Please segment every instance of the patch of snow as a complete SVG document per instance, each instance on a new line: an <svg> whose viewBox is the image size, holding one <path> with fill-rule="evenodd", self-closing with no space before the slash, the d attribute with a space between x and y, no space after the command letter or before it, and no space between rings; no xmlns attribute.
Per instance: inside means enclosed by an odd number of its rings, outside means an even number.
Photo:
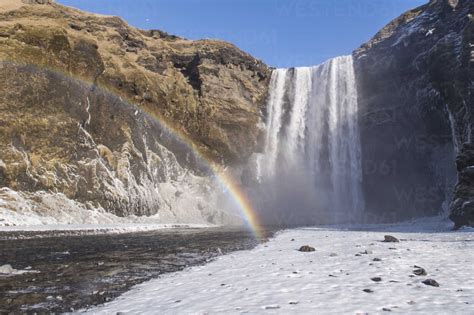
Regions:
<svg viewBox="0 0 474 315"><path fill-rule="evenodd" d="M373 225L369 231L347 226L342 230L336 227L294 229L281 232L273 239L252 250L236 252L223 256L204 266L193 267L181 272L169 274L139 285L110 303L84 311L93 314L138 313L184 314L213 314L217 313L234 314L244 313L301 314L370 314L390 311L401 314L474 314L474 269L474 230L454 231L445 230L444 223L439 224L440 230L434 230L436 219L429 219L427 224ZM399 239L399 243L381 243L388 230L396 232L388 232ZM298 247L307 244L316 247L315 252L298 252ZM413 275L415 265L423 267L427 272L426 276ZM423 280L433 279L440 283L439 287L424 285Z"/></svg>
<svg viewBox="0 0 474 315"><path fill-rule="evenodd" d="M433 29L429 29L425 35L425 36L429 36L433 34L435 30L435 28L431 28Z"/></svg>
<svg viewBox="0 0 474 315"><path fill-rule="evenodd" d="M15 269L10 265L9 264L5 264L5 265L0 266L0 277L11 276L19 275L27 273L39 273L39 271L33 270L32 270L30 266L28 269L28 267L23 270L19 270Z"/></svg>

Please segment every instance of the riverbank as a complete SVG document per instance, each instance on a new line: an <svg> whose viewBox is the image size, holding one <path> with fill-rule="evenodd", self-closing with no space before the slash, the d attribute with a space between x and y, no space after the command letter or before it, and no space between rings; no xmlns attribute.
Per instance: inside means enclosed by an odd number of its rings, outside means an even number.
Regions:
<svg viewBox="0 0 474 315"><path fill-rule="evenodd" d="M8 239L0 239L0 266L9 264L16 272L0 275L0 313L56 313L73 312L79 309L113 300L135 285L167 273L179 271L191 266L202 265L221 255L235 251L253 248L259 243L251 232L239 229L225 228L175 228L133 233L108 234L82 235L70 230L71 234L58 237L55 230L41 231L43 237ZM268 232L266 238L273 233Z"/></svg>
<svg viewBox="0 0 474 315"><path fill-rule="evenodd" d="M449 230L447 222L428 221L424 226L421 221L396 225L373 225L363 227L325 228L302 228L279 232L276 237L252 250L232 253L218 258L207 265L189 268L181 272L169 274L137 286L117 299L100 307L87 310L92 314L136 313L153 311L162 314L267 313L369 314L385 312L419 314L474 314L474 282L472 265L474 261L474 232L471 228L455 232ZM398 238L399 242L381 242L388 233ZM305 244L316 248L311 252L301 252L297 250Z"/></svg>
<svg viewBox="0 0 474 315"><path fill-rule="evenodd" d="M134 223L114 223L112 224L73 224L51 225L30 225L8 226L0 226L0 240L15 239L25 239L44 238L70 236L105 235L146 232L165 230L172 230L216 228L219 228L216 226L201 224L156 224Z"/></svg>

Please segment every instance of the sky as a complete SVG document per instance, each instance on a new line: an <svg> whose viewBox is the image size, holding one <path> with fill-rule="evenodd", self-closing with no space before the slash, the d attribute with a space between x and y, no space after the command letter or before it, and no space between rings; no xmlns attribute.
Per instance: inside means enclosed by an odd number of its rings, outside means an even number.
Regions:
<svg viewBox="0 0 474 315"><path fill-rule="evenodd" d="M241 49L262 60L271 67L309 66L318 64L330 58L348 54L372 37L381 28L393 19L408 10L423 4L428 0L57 0L57 2L91 12L120 16L133 26L145 29L158 29L176 35L191 39L214 38L232 42Z"/></svg>

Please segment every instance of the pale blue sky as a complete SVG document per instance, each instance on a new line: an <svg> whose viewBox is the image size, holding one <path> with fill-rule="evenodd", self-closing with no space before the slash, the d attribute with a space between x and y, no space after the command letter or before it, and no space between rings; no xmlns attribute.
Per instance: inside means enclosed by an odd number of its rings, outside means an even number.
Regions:
<svg viewBox="0 0 474 315"><path fill-rule="evenodd" d="M158 29L177 35L192 39L209 38L216 38L230 41L243 50L262 60L270 66L282 67L314 65L332 57L347 54L369 39L384 25L407 10L423 4L428 0L232 0L58 0L58 2L92 12L120 16L133 26L145 29Z"/></svg>

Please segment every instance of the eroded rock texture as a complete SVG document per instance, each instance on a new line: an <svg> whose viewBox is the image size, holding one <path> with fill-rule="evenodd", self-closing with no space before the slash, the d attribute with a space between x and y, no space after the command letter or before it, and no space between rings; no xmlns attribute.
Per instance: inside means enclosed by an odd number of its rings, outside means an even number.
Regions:
<svg viewBox="0 0 474 315"><path fill-rule="evenodd" d="M41 190L63 194L72 199L106 209L118 215L150 215L166 210L169 217L178 216L170 203L177 202L178 209L190 208L208 221L220 221L194 198L192 207L181 204L182 196L201 195L195 190L208 189L206 180L192 175L203 171L192 152L198 150L210 159L228 165L244 163L255 148L261 131L258 127L270 72L265 65L228 43L211 40L190 41L158 31L143 31L128 26L121 18L88 14L47 1L9 0L0 5L0 165L0 186L20 191L32 192ZM194 142L194 150L183 144L157 120L164 121Z"/></svg>
<svg viewBox="0 0 474 315"><path fill-rule="evenodd" d="M471 169L474 165L472 144L473 76L473 2L468 0L453 1L443 0L432 0L427 4L404 14L387 25L370 41L354 52L356 72L361 110L362 150L364 165L364 191L368 213L382 213L385 220L399 219L422 215L435 214L450 204L451 218L457 225L474 223L474 174ZM458 182L452 197L449 193L456 182L454 161L457 155Z"/></svg>

